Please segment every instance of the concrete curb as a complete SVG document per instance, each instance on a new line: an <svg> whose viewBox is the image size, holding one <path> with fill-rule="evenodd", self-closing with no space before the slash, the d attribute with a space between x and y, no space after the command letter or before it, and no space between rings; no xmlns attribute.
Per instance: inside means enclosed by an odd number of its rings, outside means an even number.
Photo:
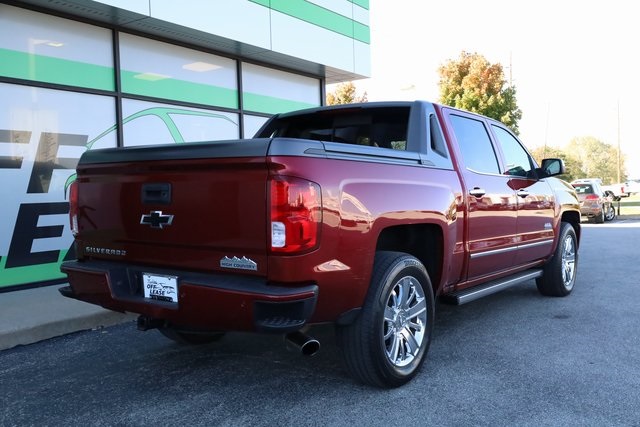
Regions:
<svg viewBox="0 0 640 427"><path fill-rule="evenodd" d="M0 294L0 351L20 345L25 345L74 332L104 327L135 320L136 315L114 312L101 307L67 298L59 294L58 290L63 284Z"/></svg>

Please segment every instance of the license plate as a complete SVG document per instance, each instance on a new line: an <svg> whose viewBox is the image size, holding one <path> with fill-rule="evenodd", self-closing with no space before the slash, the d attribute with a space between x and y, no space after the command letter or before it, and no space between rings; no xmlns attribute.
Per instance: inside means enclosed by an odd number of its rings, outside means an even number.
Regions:
<svg viewBox="0 0 640 427"><path fill-rule="evenodd" d="M178 297L177 276L168 276L145 273L142 274L143 280L143 286L145 298L153 299L170 302L178 302Z"/></svg>

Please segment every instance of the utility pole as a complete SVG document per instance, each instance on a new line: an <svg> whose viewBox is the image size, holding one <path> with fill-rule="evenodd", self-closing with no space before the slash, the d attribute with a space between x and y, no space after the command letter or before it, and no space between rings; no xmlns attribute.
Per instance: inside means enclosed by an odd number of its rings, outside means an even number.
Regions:
<svg viewBox="0 0 640 427"><path fill-rule="evenodd" d="M621 182L621 158L620 135L620 102L618 97L617 104L617 183L620 184ZM619 217L621 213L621 202L619 197L618 199L618 206L617 213Z"/></svg>
<svg viewBox="0 0 640 427"><path fill-rule="evenodd" d="M621 156L620 133L620 103L618 98L617 105L617 182L620 183L621 181Z"/></svg>

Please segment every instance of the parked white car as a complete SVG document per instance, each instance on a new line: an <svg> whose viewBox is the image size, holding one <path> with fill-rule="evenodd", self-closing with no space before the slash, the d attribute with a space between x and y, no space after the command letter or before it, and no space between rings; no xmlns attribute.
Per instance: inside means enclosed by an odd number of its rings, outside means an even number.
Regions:
<svg viewBox="0 0 640 427"><path fill-rule="evenodd" d="M635 194L640 193L640 179L629 179L629 180L625 182L625 190L627 194L631 195Z"/></svg>
<svg viewBox="0 0 640 427"><path fill-rule="evenodd" d="M629 197L630 193L629 193L627 188L626 183L614 183L616 184L604 185L601 186L603 190L610 191L613 193L614 197L618 199L622 197Z"/></svg>

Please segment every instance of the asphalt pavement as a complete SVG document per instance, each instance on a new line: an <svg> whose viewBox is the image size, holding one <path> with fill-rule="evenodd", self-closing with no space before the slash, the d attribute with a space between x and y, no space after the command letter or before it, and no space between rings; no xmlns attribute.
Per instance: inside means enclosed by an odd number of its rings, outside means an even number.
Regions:
<svg viewBox="0 0 640 427"><path fill-rule="evenodd" d="M10 292L0 293L0 351L20 345L30 344L69 333L105 327L121 323L135 320L135 316L131 314L124 314L104 309L98 306L64 297L58 292L59 288L68 284L55 285Z"/></svg>

